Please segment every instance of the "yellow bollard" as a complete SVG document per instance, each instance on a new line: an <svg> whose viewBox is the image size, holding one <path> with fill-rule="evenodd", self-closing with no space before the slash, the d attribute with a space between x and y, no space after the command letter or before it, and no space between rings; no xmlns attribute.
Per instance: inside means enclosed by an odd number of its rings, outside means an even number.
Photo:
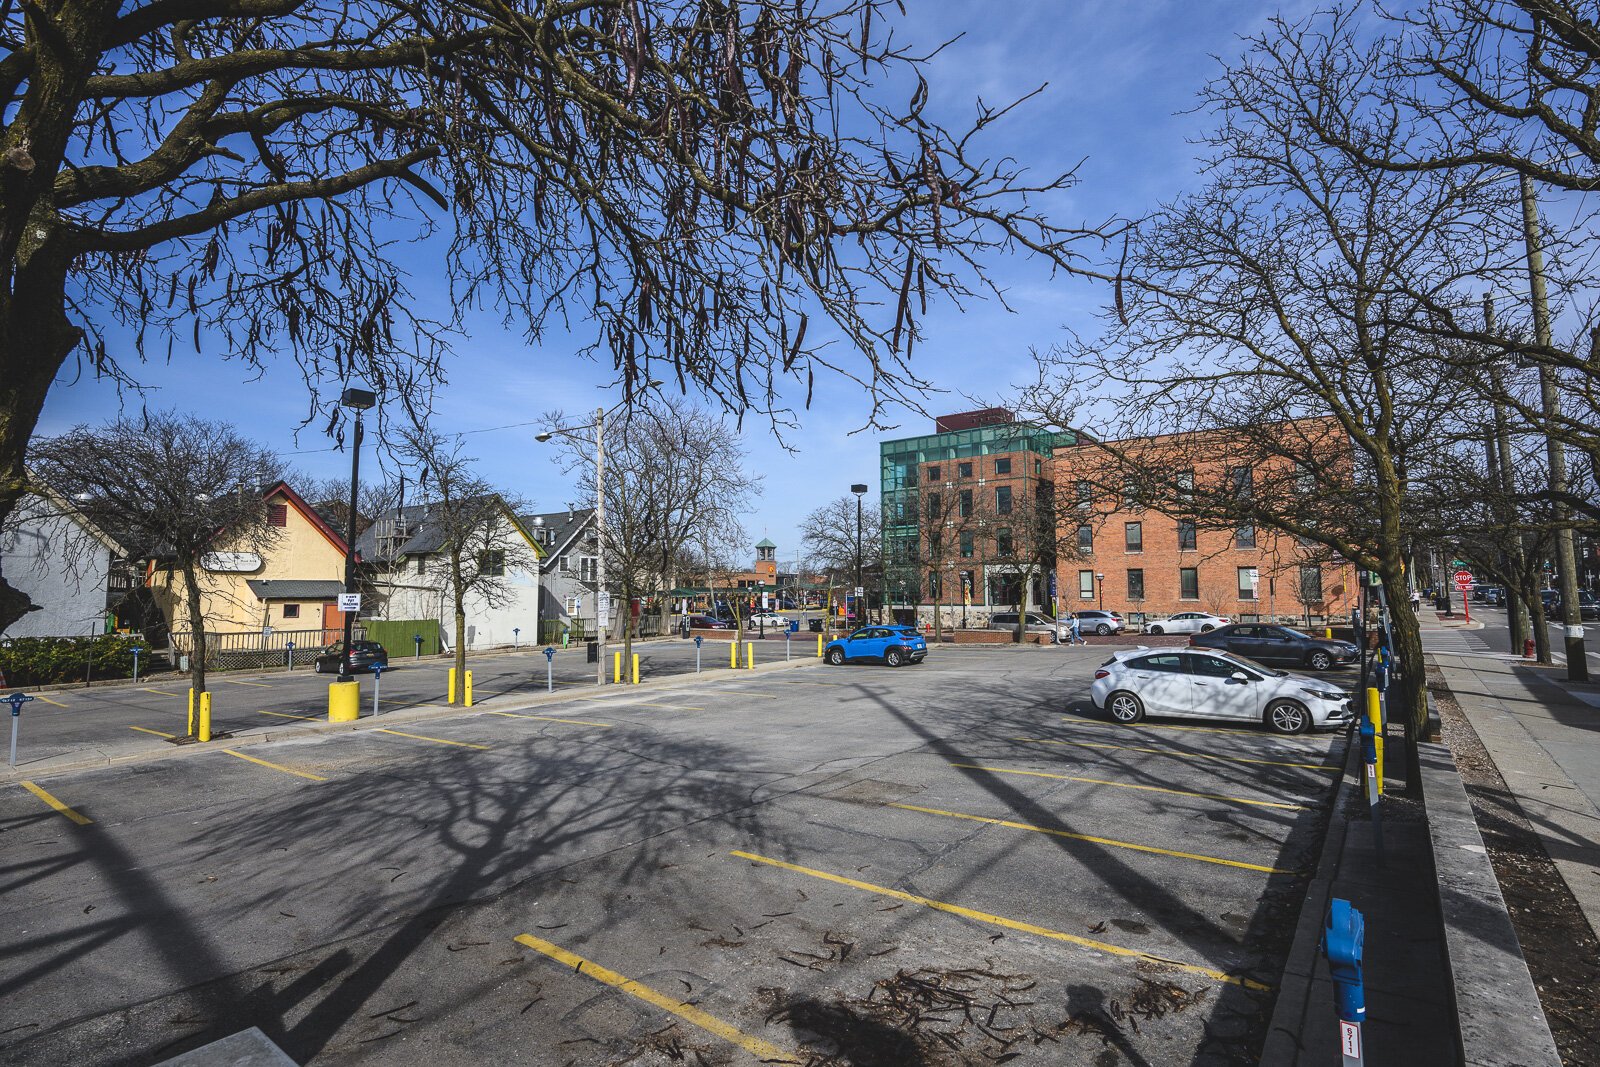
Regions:
<svg viewBox="0 0 1600 1067"><path fill-rule="evenodd" d="M738 652L739 644L736 638L730 643L730 669L736 669L738 666Z"/></svg>
<svg viewBox="0 0 1600 1067"><path fill-rule="evenodd" d="M188 691L188 716L186 732L187 736L195 736L196 724L195 690L191 687Z"/></svg>
<svg viewBox="0 0 1600 1067"><path fill-rule="evenodd" d="M200 694L198 722L198 741L203 742L209 742L212 736L211 727L211 693L207 691Z"/></svg>
<svg viewBox="0 0 1600 1067"><path fill-rule="evenodd" d="M822 659L824 652L824 634L819 633L817 637L817 657Z"/></svg>
<svg viewBox="0 0 1600 1067"><path fill-rule="evenodd" d="M473 706L473 690L472 671L469 669L465 671L464 692L464 706L469 707Z"/></svg>
<svg viewBox="0 0 1600 1067"><path fill-rule="evenodd" d="M1333 635L1331 627L1325 627L1325 631L1324 635L1325 639L1333 639Z"/></svg>
<svg viewBox="0 0 1600 1067"><path fill-rule="evenodd" d="M1384 754L1385 740L1382 728L1380 694L1376 688L1367 688L1366 693L1366 714L1374 729L1378 791L1381 795L1384 791Z"/></svg>
<svg viewBox="0 0 1600 1067"><path fill-rule="evenodd" d="M448 669L448 681L447 704L454 704L456 700L456 691L457 673L456 668L452 667Z"/></svg>
<svg viewBox="0 0 1600 1067"><path fill-rule="evenodd" d="M638 653L632 653L632 684L636 685L640 683L640 658Z"/></svg>
<svg viewBox="0 0 1600 1067"><path fill-rule="evenodd" d="M754 669L754 643L746 643L747 658L747 669Z"/></svg>
<svg viewBox="0 0 1600 1067"><path fill-rule="evenodd" d="M360 685L355 681L335 682L329 684L328 717L330 722L355 722L359 717Z"/></svg>
<svg viewBox="0 0 1600 1067"><path fill-rule="evenodd" d="M622 652L614 652L614 684L620 684L622 679Z"/></svg>

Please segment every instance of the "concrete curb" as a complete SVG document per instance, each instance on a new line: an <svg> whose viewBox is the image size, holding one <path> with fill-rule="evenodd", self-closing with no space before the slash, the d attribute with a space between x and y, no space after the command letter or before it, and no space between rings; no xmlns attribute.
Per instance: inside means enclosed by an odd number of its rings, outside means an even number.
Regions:
<svg viewBox="0 0 1600 1067"><path fill-rule="evenodd" d="M1454 994L1459 1060L1468 1067L1560 1067L1561 1062L1461 779L1449 749L1441 744L1419 744L1419 771L1426 805L1445 941L1445 956Z"/></svg>
<svg viewBox="0 0 1600 1067"><path fill-rule="evenodd" d="M166 759L185 758L205 753L341 733L354 733L396 726L572 703L599 695L608 696L668 691L693 686L711 680L723 680L822 665L822 661L813 657L759 665L753 668L708 668L698 673L676 674L631 685L584 686L527 696L488 707L468 708L430 704L361 718L348 724L313 720L297 725L245 730L226 739L203 744L161 745L155 747L109 746L101 754L0 770L0 784L45 779L69 773Z"/></svg>

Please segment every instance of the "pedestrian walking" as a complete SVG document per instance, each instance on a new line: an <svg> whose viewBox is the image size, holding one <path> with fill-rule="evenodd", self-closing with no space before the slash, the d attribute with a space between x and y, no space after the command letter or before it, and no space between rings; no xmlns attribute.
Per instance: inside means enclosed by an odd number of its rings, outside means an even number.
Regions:
<svg viewBox="0 0 1600 1067"><path fill-rule="evenodd" d="M1413 588L1410 595L1410 607L1414 615L1420 609L1421 599L1421 595L1419 590Z"/></svg>
<svg viewBox="0 0 1600 1067"><path fill-rule="evenodd" d="M1081 630L1081 622L1075 613L1069 615L1069 644L1086 644L1086 640L1082 637Z"/></svg>

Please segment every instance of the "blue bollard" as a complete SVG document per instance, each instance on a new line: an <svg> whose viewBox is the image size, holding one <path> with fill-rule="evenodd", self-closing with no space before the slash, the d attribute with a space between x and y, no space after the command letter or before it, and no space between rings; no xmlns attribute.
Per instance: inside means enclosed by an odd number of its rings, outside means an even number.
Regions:
<svg viewBox="0 0 1600 1067"><path fill-rule="evenodd" d="M12 727L10 742L9 766L15 766L16 762L21 707L24 703L34 700L34 697L19 692L15 692L4 699L11 704Z"/></svg>
<svg viewBox="0 0 1600 1067"><path fill-rule="evenodd" d="M701 651L704 639L703 635L695 635L694 640L696 651L696 673L699 673L701 669Z"/></svg>
<svg viewBox="0 0 1600 1067"><path fill-rule="evenodd" d="M1365 1017L1363 966L1364 919L1360 911L1343 898L1334 898L1330 904L1322 945L1335 986L1337 1015L1339 1020L1340 1046L1343 1067L1362 1067L1364 1060L1362 1029Z"/></svg>
<svg viewBox="0 0 1600 1067"><path fill-rule="evenodd" d="M547 661L547 691L553 692L553 660L556 650L552 647L547 647L542 651Z"/></svg>

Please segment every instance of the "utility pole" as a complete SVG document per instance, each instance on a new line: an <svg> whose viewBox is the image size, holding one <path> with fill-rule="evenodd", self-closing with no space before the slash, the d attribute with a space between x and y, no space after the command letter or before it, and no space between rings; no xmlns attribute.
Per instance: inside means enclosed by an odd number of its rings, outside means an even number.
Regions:
<svg viewBox="0 0 1600 1067"><path fill-rule="evenodd" d="M1512 467L1509 422L1504 401L1504 386L1499 360L1491 360L1489 369L1493 399L1493 434L1488 450L1490 472L1498 471L1498 481L1503 503L1499 520L1503 530L1517 531L1518 523L1515 501L1515 478ZM1526 557L1521 532L1514 532L1511 553L1511 563L1518 580L1507 584L1507 609L1511 653L1521 655L1525 639L1529 636L1530 623L1524 612L1520 583L1526 571ZM1493 335L1496 329L1495 314L1492 294L1485 292L1483 300L1486 333ZM1535 644L1547 644L1547 640Z"/></svg>
<svg viewBox="0 0 1600 1067"><path fill-rule="evenodd" d="M1567 484L1564 446L1549 430L1560 417L1560 404L1552 371L1541 358L1537 362L1546 435L1553 518L1556 526L1557 552L1564 623L1568 680L1586 682L1589 678L1579 600L1574 534L1569 521L1569 510L1564 500ZM1537 202L1531 180L1523 175L1520 179L1524 231L1537 345L1545 350L1552 346L1551 329L1545 282Z"/></svg>

